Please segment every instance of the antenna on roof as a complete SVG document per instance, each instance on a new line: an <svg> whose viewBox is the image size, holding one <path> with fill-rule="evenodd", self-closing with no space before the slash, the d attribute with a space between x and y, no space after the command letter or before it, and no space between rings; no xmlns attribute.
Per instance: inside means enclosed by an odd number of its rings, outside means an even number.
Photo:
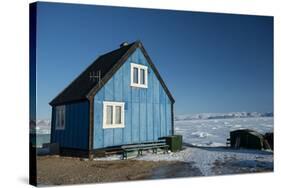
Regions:
<svg viewBox="0 0 281 188"><path fill-rule="evenodd" d="M127 43L129 42L124 41L126 42L122 42L120 45L120 48L126 46L130 45Z"/></svg>
<svg viewBox="0 0 281 188"><path fill-rule="evenodd" d="M92 80L93 82L97 81L100 87L101 79L101 71L100 70L96 72L95 71L91 72L90 73L89 77L91 82Z"/></svg>

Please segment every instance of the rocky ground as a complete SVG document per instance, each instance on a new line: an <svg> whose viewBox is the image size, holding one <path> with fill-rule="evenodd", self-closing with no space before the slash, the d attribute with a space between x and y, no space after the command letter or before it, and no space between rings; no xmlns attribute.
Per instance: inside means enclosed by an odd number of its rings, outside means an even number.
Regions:
<svg viewBox="0 0 281 188"><path fill-rule="evenodd" d="M195 168L192 164L184 162L172 161L156 161L126 160L112 160L114 161L106 160L107 161L99 160L83 160L76 158L52 156L42 156L37 159L38 171L38 185L53 185L72 184L95 183L125 181L136 180L155 179L164 178L187 177L201 176L202 174L199 169Z"/></svg>

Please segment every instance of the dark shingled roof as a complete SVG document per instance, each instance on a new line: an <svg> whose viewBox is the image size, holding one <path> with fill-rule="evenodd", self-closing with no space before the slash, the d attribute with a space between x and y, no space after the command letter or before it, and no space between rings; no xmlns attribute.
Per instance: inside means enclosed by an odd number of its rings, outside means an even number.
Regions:
<svg viewBox="0 0 281 188"><path fill-rule="evenodd" d="M50 105L58 105L71 102L85 100L89 95L89 94L93 93L93 90L96 91L102 87L106 82L122 65L130 54L133 53L136 48L139 47L143 50L145 55L148 59L158 78L162 84L168 95L171 98L172 102L175 102L159 74L142 46L141 42L137 41L110 52L100 56L84 71L60 93L50 102ZM97 71L101 71L101 79L103 84L99 85L97 81L90 80L90 76L93 72L97 73Z"/></svg>

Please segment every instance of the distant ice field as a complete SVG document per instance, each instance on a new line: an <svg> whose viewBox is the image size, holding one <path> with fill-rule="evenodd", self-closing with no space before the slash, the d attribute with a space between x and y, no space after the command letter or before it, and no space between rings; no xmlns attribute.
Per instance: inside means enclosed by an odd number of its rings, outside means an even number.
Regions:
<svg viewBox="0 0 281 188"><path fill-rule="evenodd" d="M254 117L252 118L241 118L219 119L209 119L203 120L199 119L193 120L183 120L175 121L175 133L183 136L183 142L198 146L226 146L226 140L229 136L230 131L241 129L251 129L255 130L260 133L263 134L267 132L273 132L273 117Z"/></svg>

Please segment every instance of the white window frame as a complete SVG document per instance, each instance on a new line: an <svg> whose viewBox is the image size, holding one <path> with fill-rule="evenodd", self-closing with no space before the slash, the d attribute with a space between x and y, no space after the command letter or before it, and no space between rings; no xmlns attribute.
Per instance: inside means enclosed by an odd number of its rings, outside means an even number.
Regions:
<svg viewBox="0 0 281 188"><path fill-rule="evenodd" d="M124 128L125 126L124 118L124 114L125 110L124 109L125 103L123 102L104 101L103 102L103 129L114 128ZM107 106L113 106L112 115L113 115L112 120L113 123L111 124L107 124L106 121L107 118L106 109ZM116 106L120 106L121 108L121 124L116 124L115 121L115 108Z"/></svg>
<svg viewBox="0 0 281 188"><path fill-rule="evenodd" d="M148 88L148 68L147 66L133 63L131 63L131 86L133 87ZM134 68L137 68L138 70L138 83L134 83ZM145 84L141 84L140 81L141 83L140 77L141 79L141 69L143 69L145 73Z"/></svg>
<svg viewBox="0 0 281 188"><path fill-rule="evenodd" d="M65 120L65 105L60 105L62 106L58 106L54 107L56 108L56 119L55 126L56 130L64 130L65 128L66 121ZM61 119L62 120L63 118L63 125L62 123Z"/></svg>

